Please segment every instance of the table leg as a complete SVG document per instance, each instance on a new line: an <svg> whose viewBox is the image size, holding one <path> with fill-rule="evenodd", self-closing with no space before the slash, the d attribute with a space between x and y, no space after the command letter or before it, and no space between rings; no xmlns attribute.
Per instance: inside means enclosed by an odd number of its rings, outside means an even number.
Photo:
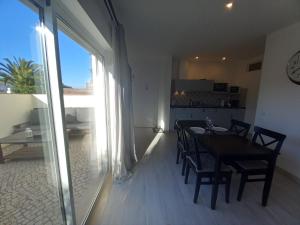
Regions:
<svg viewBox="0 0 300 225"><path fill-rule="evenodd" d="M1 143L0 145L0 163L4 163L4 160L2 148Z"/></svg>
<svg viewBox="0 0 300 225"><path fill-rule="evenodd" d="M262 200L262 206L266 206L267 204L268 199L271 188L272 181L275 167L275 163L274 160L270 160L268 163L268 172L266 176L266 180L264 184Z"/></svg>
<svg viewBox="0 0 300 225"><path fill-rule="evenodd" d="M216 205L217 198L218 194L218 189L220 177L220 173L221 161L219 157L217 159L216 157L215 166L215 172L214 170L215 175L212 188L211 205L211 209L215 209Z"/></svg>

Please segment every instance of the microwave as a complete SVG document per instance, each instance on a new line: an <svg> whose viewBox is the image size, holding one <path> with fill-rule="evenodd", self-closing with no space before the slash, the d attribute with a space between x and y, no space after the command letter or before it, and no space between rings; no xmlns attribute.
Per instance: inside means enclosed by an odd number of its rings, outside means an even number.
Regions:
<svg viewBox="0 0 300 225"><path fill-rule="evenodd" d="M240 93L240 87L236 86L230 86L229 91L231 93Z"/></svg>
<svg viewBox="0 0 300 225"><path fill-rule="evenodd" d="M214 83L213 90L215 92L228 92L228 84L226 83Z"/></svg>

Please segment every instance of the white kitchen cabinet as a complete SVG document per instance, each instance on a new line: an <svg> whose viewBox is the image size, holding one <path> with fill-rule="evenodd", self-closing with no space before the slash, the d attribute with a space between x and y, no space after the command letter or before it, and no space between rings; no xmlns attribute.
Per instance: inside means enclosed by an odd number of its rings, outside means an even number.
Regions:
<svg viewBox="0 0 300 225"><path fill-rule="evenodd" d="M174 86L175 90L180 91L193 91L208 92L213 91L213 87L214 81L210 80L185 80L181 79L183 80L174 80Z"/></svg>

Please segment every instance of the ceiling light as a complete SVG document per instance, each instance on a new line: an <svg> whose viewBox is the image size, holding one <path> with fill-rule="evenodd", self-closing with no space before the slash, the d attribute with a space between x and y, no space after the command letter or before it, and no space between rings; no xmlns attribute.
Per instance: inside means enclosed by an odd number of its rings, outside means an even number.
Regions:
<svg viewBox="0 0 300 225"><path fill-rule="evenodd" d="M195 59L198 60L199 58L199 56L196 56Z"/></svg>
<svg viewBox="0 0 300 225"><path fill-rule="evenodd" d="M222 57L222 61L225 61L226 59L226 57Z"/></svg>
<svg viewBox="0 0 300 225"><path fill-rule="evenodd" d="M233 6L233 2L230 2L228 3L224 6L228 9L232 9Z"/></svg>

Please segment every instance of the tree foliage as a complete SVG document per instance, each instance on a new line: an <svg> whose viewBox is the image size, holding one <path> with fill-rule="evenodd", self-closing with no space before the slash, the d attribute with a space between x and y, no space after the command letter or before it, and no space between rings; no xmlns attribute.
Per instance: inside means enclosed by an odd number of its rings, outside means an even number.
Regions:
<svg viewBox="0 0 300 225"><path fill-rule="evenodd" d="M12 60L5 58L3 63L0 63L0 74L1 80L5 85L9 85L14 93L30 94L39 93L44 93L43 71L40 65L34 63L33 61L22 58L17 58L13 57L15 58Z"/></svg>

